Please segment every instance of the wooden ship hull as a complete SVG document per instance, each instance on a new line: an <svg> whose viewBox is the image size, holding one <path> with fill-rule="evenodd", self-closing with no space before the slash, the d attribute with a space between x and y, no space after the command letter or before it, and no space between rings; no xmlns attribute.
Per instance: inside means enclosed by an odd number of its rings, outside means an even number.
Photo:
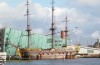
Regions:
<svg viewBox="0 0 100 65"><path fill-rule="evenodd" d="M65 50L59 49L45 50L34 50L24 49L20 49L20 56L19 54L20 58L20 59L25 60L41 60L54 59L72 59L76 58L76 56L78 52L74 50Z"/></svg>

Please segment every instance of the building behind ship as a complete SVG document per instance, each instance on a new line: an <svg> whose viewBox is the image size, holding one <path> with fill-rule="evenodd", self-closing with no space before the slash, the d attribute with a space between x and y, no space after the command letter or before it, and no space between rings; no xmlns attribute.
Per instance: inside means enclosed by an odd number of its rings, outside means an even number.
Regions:
<svg viewBox="0 0 100 65"><path fill-rule="evenodd" d="M27 32L26 31L22 31L11 28L5 28L7 27L0 29L0 51L4 52L3 51L7 52L7 54L9 54L13 56L14 55L16 55L16 49L19 48L27 48L27 40L28 36L27 38ZM51 35L38 34L34 33L31 32L30 39L30 48L37 49L50 49L52 46L52 42ZM59 48L63 47L67 45L65 42L65 40L66 39L60 38L64 36L60 36L60 34L58 38L58 35L56 38L55 36L54 48Z"/></svg>

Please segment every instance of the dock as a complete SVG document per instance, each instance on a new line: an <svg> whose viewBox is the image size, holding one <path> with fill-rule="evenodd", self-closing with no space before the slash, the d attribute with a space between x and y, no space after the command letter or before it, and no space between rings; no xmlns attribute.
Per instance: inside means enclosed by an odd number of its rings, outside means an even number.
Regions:
<svg viewBox="0 0 100 65"><path fill-rule="evenodd" d="M4 65L4 64L6 61L6 56L7 56L6 52L0 52L0 65Z"/></svg>

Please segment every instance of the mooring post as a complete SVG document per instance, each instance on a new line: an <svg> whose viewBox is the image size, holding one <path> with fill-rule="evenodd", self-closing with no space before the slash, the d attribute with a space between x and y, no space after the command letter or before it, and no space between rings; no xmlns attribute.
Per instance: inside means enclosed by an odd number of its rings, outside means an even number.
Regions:
<svg viewBox="0 0 100 65"><path fill-rule="evenodd" d="M65 56L65 59L69 58L67 57L68 53L68 51Z"/></svg>
<svg viewBox="0 0 100 65"><path fill-rule="evenodd" d="M65 61L66 54L64 52L63 58Z"/></svg>
<svg viewBox="0 0 100 65"><path fill-rule="evenodd" d="M70 59L72 59L72 52L70 52Z"/></svg>
<svg viewBox="0 0 100 65"><path fill-rule="evenodd" d="M29 63L30 61L30 54L29 56Z"/></svg>
<svg viewBox="0 0 100 65"><path fill-rule="evenodd" d="M20 56L19 58L19 63L20 61Z"/></svg>
<svg viewBox="0 0 100 65"><path fill-rule="evenodd" d="M9 62L10 64L10 60L11 56L9 54Z"/></svg>

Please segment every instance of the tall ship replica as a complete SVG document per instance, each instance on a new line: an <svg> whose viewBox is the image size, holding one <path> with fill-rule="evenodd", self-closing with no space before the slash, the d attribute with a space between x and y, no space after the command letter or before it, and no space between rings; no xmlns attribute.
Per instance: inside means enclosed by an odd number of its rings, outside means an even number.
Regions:
<svg viewBox="0 0 100 65"><path fill-rule="evenodd" d="M0 40L1 47L2 49L0 50L7 52L8 56L11 56L11 58L15 58L17 55L20 59L27 60L35 60L50 59L67 59L76 58L76 54L77 54L79 50L79 46L78 45L73 47L74 46L68 46L67 43L68 40L67 39L68 34L67 23L67 16L66 18L66 22L65 20L66 24L65 29L64 31L61 31L61 36L57 37L53 36L55 35L55 32L56 28L55 30L54 15L54 0L52 0L52 20L51 29L50 29L52 33L51 34L51 35L38 34L34 33L31 32L29 18L29 4L28 0L27 1L27 15L26 13L27 19L27 30L25 31L21 31L11 28L5 28L7 27L0 29L0 37L2 37L2 40Z"/></svg>

